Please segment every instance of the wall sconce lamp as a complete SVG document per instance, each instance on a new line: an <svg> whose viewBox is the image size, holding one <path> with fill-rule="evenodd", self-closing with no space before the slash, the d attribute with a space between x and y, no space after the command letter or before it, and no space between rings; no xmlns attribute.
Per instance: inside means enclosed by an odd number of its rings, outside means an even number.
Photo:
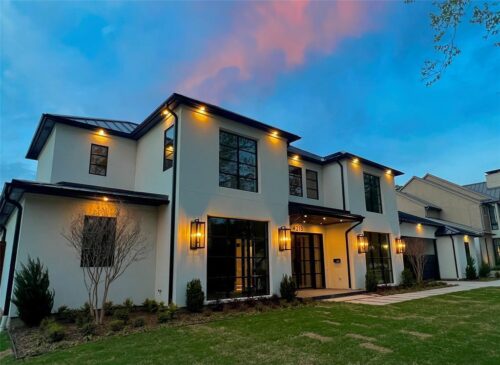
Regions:
<svg viewBox="0 0 500 365"><path fill-rule="evenodd" d="M368 251L368 241L367 237L363 234L359 234L357 235L358 253L367 253Z"/></svg>
<svg viewBox="0 0 500 365"><path fill-rule="evenodd" d="M280 251L291 250L291 229L284 226L282 226L278 229L279 245L279 249Z"/></svg>
<svg viewBox="0 0 500 365"><path fill-rule="evenodd" d="M191 228L190 247L193 251L194 250L206 247L205 246L205 222L201 222L199 219L195 219L195 220L191 222Z"/></svg>
<svg viewBox="0 0 500 365"><path fill-rule="evenodd" d="M396 248L396 253L399 254L404 254L406 251L406 244L404 240L400 238L396 238L395 240Z"/></svg>

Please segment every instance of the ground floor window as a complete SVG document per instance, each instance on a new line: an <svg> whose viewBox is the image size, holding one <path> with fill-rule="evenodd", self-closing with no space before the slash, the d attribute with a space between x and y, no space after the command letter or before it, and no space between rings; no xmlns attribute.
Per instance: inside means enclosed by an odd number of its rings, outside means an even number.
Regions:
<svg viewBox="0 0 500 365"><path fill-rule="evenodd" d="M493 238L493 243L495 258L495 262L496 266L500 266L500 238L495 238L494 240Z"/></svg>
<svg viewBox="0 0 500 365"><path fill-rule="evenodd" d="M292 261L292 275L299 289L304 289L308 288L319 289L325 287L324 272L323 247L322 242L322 235L318 234L300 233L292 233L292 247L291 251Z"/></svg>
<svg viewBox="0 0 500 365"><path fill-rule="evenodd" d="M209 217L208 222L207 275L207 298L210 300L224 298L234 298L269 294L268 234L267 222L225 218Z"/></svg>
<svg viewBox="0 0 500 365"><path fill-rule="evenodd" d="M365 236L367 237L369 245L368 251L366 254L366 260L367 270L373 272L380 283L392 283L393 281L392 263L391 259L390 242L389 235L384 233L369 232L365 232Z"/></svg>

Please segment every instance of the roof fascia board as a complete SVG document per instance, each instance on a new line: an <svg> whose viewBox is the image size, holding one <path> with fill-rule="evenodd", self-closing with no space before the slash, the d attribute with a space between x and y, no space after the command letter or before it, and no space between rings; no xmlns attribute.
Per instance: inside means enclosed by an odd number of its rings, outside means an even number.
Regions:
<svg viewBox="0 0 500 365"><path fill-rule="evenodd" d="M434 182L437 184L441 184L441 183L449 187L449 189L454 190L455 190L461 194L470 196L475 197L473 196L478 197L479 200L489 199L490 197L481 193L476 192L472 191L454 183L431 174L430 173L426 173L423 178L424 180Z"/></svg>

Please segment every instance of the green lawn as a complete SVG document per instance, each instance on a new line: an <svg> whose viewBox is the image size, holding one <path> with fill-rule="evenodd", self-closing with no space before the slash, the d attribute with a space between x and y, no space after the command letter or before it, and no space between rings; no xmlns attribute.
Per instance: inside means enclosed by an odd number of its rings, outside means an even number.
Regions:
<svg viewBox="0 0 500 365"><path fill-rule="evenodd" d="M201 325L178 328L163 328L145 333L110 338L51 353L22 362L24 364L203 364L426 364L500 364L500 288L486 288L387 306L373 306L338 303L319 303L315 306L306 306L277 310ZM2 359L2 365L16 363L12 358Z"/></svg>

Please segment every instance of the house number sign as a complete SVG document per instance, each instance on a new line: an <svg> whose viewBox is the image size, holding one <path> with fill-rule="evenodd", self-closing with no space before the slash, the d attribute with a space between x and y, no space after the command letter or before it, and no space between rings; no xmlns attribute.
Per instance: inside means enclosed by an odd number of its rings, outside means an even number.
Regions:
<svg viewBox="0 0 500 365"><path fill-rule="evenodd" d="M291 226L291 230L297 232L302 232L304 231L304 227L302 225L298 224L295 224Z"/></svg>

